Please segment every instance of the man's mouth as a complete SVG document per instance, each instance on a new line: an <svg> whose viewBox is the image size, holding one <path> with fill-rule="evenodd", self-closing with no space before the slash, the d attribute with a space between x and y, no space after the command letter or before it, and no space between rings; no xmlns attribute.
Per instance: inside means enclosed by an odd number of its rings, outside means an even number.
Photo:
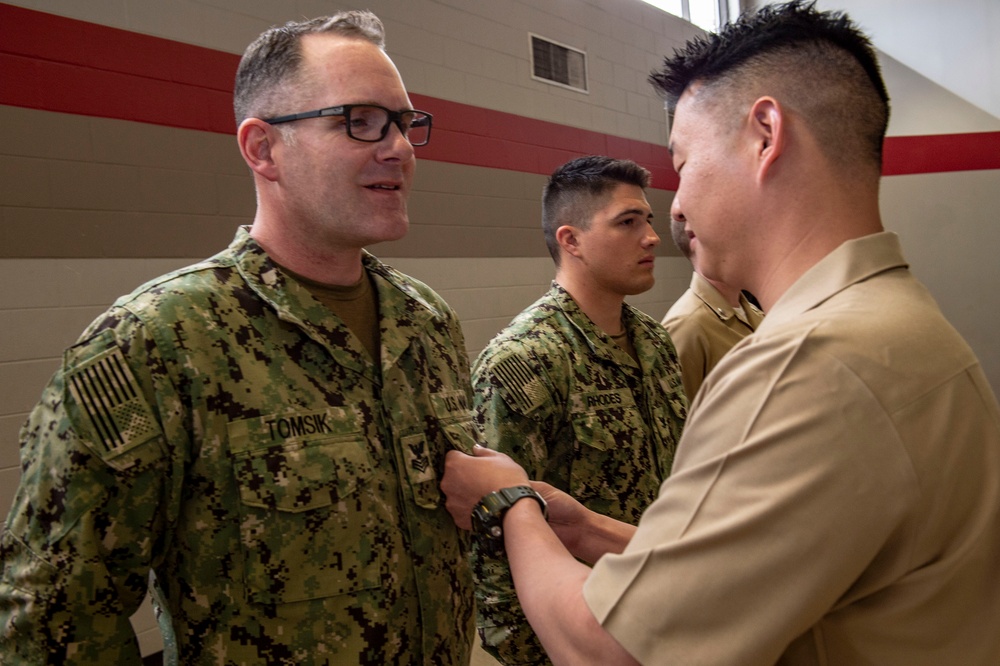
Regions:
<svg viewBox="0 0 1000 666"><path fill-rule="evenodd" d="M369 189L381 190L396 191L400 189L400 185L386 184L373 184L365 187Z"/></svg>

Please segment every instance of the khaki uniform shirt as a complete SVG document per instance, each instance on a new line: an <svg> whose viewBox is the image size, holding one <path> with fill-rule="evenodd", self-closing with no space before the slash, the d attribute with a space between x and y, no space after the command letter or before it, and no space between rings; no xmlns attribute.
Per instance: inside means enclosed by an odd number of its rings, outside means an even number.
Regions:
<svg viewBox="0 0 1000 666"><path fill-rule="evenodd" d="M675 352L664 329L657 322L629 305L623 305L623 319L640 364L593 324L564 289L554 282L549 292L515 318L483 351L473 366L474 414L486 444L507 453L524 467L531 478L540 479L570 493L590 509L634 524L656 496L661 483L668 476L687 410ZM531 630L517 601L506 559L487 558L474 549L478 620L485 647L506 663L549 663L539 641Z"/></svg>
<svg viewBox="0 0 1000 666"><path fill-rule="evenodd" d="M128 618L144 598L149 569L155 570L168 663L179 656L180 664L467 664L471 639L473 597L465 547L437 489L446 450L471 448L476 436L471 420L468 366L458 320L432 290L365 255L364 264L377 289L381 328L380 358L374 364L358 339L304 288L279 270L243 229L228 249L209 260L152 281L116 303L72 347L22 431L22 479L3 537L0 588L0 663L138 664L138 649Z"/></svg>
<svg viewBox="0 0 1000 666"><path fill-rule="evenodd" d="M758 327L764 314L741 293L740 298L742 313L733 308L713 285L698 273L694 271L689 289L670 307L662 322L671 336L680 360L685 393L693 400L706 376L732 347Z"/></svg>
<svg viewBox="0 0 1000 666"><path fill-rule="evenodd" d="M623 554L602 557L584 587L585 598L597 618L637 659L648 664L1000 664L1000 486L1000 409L974 354L908 270L894 234L880 233L844 243L800 278L771 309L759 329L725 357L695 400L671 475Z"/></svg>

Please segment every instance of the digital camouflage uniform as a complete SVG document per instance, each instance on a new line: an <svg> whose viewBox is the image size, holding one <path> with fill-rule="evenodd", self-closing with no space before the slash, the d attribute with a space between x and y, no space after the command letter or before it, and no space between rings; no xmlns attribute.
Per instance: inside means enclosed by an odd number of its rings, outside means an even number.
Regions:
<svg viewBox="0 0 1000 666"><path fill-rule="evenodd" d="M487 445L505 452L524 467L530 478L541 479L567 492L594 511L635 525L645 508L656 498L661 484L668 475L687 412L677 357L667 333L658 322L625 303L622 318L642 366L593 324L564 289L554 282L549 292L515 318L482 352L473 367L474 414ZM545 664L549 661L520 609L506 558L489 558L473 547L473 570L476 581L477 621L486 650L506 664Z"/></svg>
<svg viewBox="0 0 1000 666"><path fill-rule="evenodd" d="M381 366L375 368L360 342L332 313L277 267L243 229L229 248L213 258L152 281L117 302L72 347L22 431L22 479L2 542L3 575L0 584L0 663L138 664L138 649L128 618L143 600L149 567L155 570L168 663L176 647L180 664L467 664L472 633L472 588L465 547L437 489L446 449L469 449L476 437L469 413L468 363L458 320L432 290L365 255L364 265L373 277L380 310Z"/></svg>

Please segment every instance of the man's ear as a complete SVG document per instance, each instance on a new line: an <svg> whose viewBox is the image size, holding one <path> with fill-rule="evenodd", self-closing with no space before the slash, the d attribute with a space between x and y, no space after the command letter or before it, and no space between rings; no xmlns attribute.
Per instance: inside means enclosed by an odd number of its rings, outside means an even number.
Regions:
<svg viewBox="0 0 1000 666"><path fill-rule="evenodd" d="M274 143L278 133L274 128L262 120L255 118L247 118L238 126L237 138L241 154L249 167L255 173L268 180L272 181L277 180L277 167L273 158Z"/></svg>
<svg viewBox="0 0 1000 666"><path fill-rule="evenodd" d="M766 178L785 149L787 128L784 122L785 113L783 108L778 101L771 97L765 96L755 101L749 112L749 128L755 143L755 157L757 161L757 177L759 181Z"/></svg>
<svg viewBox="0 0 1000 666"><path fill-rule="evenodd" d="M562 251L572 256L576 257L580 257L579 236L580 230L570 225L564 225L557 228L555 233L555 237Z"/></svg>

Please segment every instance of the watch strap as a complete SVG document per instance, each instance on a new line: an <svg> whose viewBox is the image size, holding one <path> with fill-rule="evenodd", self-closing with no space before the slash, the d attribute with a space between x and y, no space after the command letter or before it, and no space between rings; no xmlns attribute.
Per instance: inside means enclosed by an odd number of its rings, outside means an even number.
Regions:
<svg viewBox="0 0 1000 666"><path fill-rule="evenodd" d="M507 501L507 510L511 507L518 501L522 499L529 498L533 499L537 501L542 511L543 515L547 521L547 505L545 501L538 492L528 485L517 486L499 489L498 493L502 494Z"/></svg>

